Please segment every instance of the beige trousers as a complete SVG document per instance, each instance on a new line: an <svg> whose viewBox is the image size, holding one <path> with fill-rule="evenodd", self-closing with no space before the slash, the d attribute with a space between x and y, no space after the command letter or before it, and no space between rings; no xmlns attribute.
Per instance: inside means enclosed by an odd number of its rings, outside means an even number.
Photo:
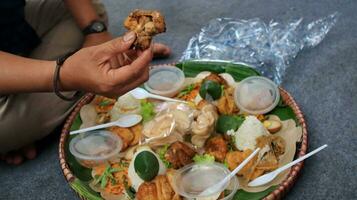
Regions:
<svg viewBox="0 0 357 200"><path fill-rule="evenodd" d="M29 93L25 94L16 94L5 96L0 96L0 153L5 153L22 147L40 139L51 133L55 128L61 124L74 106L76 102L67 102L62 100L52 93ZM42 41L40 45L30 53L30 57L43 60L54 60L58 57L70 51L76 50L82 46L83 40L82 34L68 10L66 9L62 0L27 0L25 11L25 16L27 21L36 31ZM107 16L103 6L99 0L93 0L96 9L102 20L107 21Z"/></svg>

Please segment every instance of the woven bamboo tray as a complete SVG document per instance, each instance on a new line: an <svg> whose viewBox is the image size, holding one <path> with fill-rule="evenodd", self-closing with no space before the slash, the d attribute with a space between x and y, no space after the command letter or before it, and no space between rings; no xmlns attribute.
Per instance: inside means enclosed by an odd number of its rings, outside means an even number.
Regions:
<svg viewBox="0 0 357 200"><path fill-rule="evenodd" d="M79 101L77 105L71 113L67 119L61 133L59 148L59 153L60 165L63 173L68 183L72 183L76 178L70 169L68 165L66 160L65 149L65 143L68 138L70 128L81 108L83 105L90 103L94 96L93 94L87 94ZM295 157L300 157L306 154L308 145L307 130L306 123L304 119L303 114L297 104L293 98L285 89L279 88L282 99L284 103L292 108L301 127L303 132L302 137L302 142L297 147L297 151ZM292 167L286 179L272 192L263 199L266 200L275 200L282 199L286 194L292 187L296 181L301 170L303 166L303 162L301 162ZM80 199L85 199L87 198L76 192L79 195Z"/></svg>

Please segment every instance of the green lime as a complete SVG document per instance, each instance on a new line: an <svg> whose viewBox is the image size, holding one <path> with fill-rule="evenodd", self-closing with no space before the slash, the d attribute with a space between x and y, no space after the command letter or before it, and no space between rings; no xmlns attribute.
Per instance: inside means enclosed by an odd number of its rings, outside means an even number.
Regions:
<svg viewBox="0 0 357 200"><path fill-rule="evenodd" d="M134 161L134 168L139 177L145 181L150 181L156 177L158 173L159 169L159 162L157 158L152 152L148 151L141 151L136 157Z"/></svg>
<svg viewBox="0 0 357 200"><path fill-rule="evenodd" d="M209 80L207 80L203 82L200 88L200 89L199 93L202 98L207 100L207 97L210 96L211 96L213 100L216 100L220 98L222 93L222 88L220 84L216 82Z"/></svg>

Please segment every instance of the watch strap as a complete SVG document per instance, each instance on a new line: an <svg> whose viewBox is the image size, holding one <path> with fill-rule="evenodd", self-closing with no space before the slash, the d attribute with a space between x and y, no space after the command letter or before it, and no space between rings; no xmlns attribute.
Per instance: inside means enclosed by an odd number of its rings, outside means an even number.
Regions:
<svg viewBox="0 0 357 200"><path fill-rule="evenodd" d="M86 35L94 33L99 33L103 32L107 30L106 24L104 22L96 20L93 21L86 27L82 30L82 32L85 36ZM97 30L93 27L96 23L100 23L103 27L103 29L99 31Z"/></svg>

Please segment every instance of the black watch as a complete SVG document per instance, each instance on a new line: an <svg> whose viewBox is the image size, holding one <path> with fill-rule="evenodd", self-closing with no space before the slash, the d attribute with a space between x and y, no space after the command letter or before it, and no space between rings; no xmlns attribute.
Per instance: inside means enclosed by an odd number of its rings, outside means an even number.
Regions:
<svg viewBox="0 0 357 200"><path fill-rule="evenodd" d="M83 34L86 35L94 33L99 33L103 32L107 30L107 28L104 22L100 21L92 21L89 25L82 30Z"/></svg>

